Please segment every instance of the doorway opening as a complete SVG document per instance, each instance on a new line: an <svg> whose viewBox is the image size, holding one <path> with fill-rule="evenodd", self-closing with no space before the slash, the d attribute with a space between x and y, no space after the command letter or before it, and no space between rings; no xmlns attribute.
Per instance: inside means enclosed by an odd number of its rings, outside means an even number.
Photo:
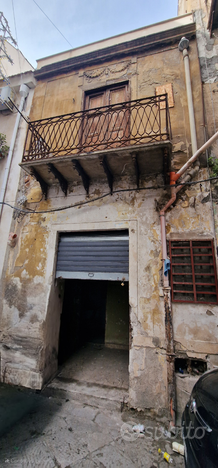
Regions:
<svg viewBox="0 0 218 468"><path fill-rule="evenodd" d="M62 367L61 376L70 380L128 389L129 334L129 299L128 282L122 283L118 281L95 280L65 279L65 288L60 326L58 362Z"/></svg>

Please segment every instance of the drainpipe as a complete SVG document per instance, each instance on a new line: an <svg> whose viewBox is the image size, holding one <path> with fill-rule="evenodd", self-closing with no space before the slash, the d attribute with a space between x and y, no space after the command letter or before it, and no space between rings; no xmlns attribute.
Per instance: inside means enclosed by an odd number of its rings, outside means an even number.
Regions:
<svg viewBox="0 0 218 468"><path fill-rule="evenodd" d="M176 176L176 180L178 180L187 170L197 159L203 152L215 142L218 138L218 132L216 132L201 148L197 150L193 156L187 161L177 173ZM178 186L176 189L176 193L184 186L182 185L183 186Z"/></svg>
<svg viewBox="0 0 218 468"><path fill-rule="evenodd" d="M19 111L17 115L14 128L10 146L4 173L4 177L0 193L0 221L2 216L3 204L4 200L10 171L13 154L15 144L19 126L21 116L20 112L21 113L23 109L25 100L29 93L29 87L24 84L22 84L19 91L21 98L19 106Z"/></svg>
<svg viewBox="0 0 218 468"><path fill-rule="evenodd" d="M175 187L176 182L190 167L197 159L200 155L203 152L215 142L218 138L218 132L216 132L201 148L197 150L193 156L182 167L177 173L173 172L170 173L171 197L167 204L162 209L160 212L161 230L162 255L163 265L163 287L164 299L165 321L165 330L167 342L166 354L167 362L168 389L170 410L172 419L171 425L175 426L176 395L175 386L174 358L173 327L171 306L170 291L168 275L164 276L164 261L167 257L166 229L165 228L165 212L176 200L176 194L184 187L184 183L189 181L198 171L200 166L199 161L183 180L183 184Z"/></svg>
<svg viewBox="0 0 218 468"><path fill-rule="evenodd" d="M189 118L190 130L191 138L192 150L192 154L196 152L197 150L197 143L196 130L194 112L193 100L192 95L191 80L190 71L188 50L189 44L189 40L184 37L180 40L179 45L179 50L184 53L183 54L185 73L186 86L187 98L188 106Z"/></svg>

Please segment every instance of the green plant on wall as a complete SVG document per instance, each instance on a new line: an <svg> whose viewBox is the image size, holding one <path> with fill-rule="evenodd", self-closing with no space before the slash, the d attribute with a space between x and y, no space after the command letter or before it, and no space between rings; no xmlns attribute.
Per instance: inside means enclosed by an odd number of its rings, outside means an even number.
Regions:
<svg viewBox="0 0 218 468"><path fill-rule="evenodd" d="M0 133L0 159L2 159L6 156L7 156L9 149L9 148L6 143L6 137L5 135Z"/></svg>
<svg viewBox="0 0 218 468"><path fill-rule="evenodd" d="M210 156L208 159L208 162L210 169L212 177L217 177L218 175L218 159L214 158Z"/></svg>

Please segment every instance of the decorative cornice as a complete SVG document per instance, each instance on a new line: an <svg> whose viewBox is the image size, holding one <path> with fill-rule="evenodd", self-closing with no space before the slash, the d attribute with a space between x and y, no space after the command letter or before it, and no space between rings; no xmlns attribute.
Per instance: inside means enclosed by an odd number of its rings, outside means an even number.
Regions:
<svg viewBox="0 0 218 468"><path fill-rule="evenodd" d="M35 71L34 76L39 80L66 73L76 70L80 68L106 62L112 59L118 59L129 56L133 54L137 55L153 49L160 49L174 43L178 42L184 34L189 39L194 38L196 30L195 23L192 23L187 25L164 31L130 41L129 41L85 54L47 65Z"/></svg>

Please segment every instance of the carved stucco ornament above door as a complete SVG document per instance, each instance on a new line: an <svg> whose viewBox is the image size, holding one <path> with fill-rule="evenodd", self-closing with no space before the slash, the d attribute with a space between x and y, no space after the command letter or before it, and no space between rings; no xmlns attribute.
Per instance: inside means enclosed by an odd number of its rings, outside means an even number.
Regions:
<svg viewBox="0 0 218 468"><path fill-rule="evenodd" d="M90 82L96 79L107 77L107 80L109 77L113 78L117 75L121 75L125 74L130 71L132 72L132 70L130 70L132 63L132 61L123 61L125 62L120 62L109 66L101 67L95 69L84 71L83 76L86 81Z"/></svg>

